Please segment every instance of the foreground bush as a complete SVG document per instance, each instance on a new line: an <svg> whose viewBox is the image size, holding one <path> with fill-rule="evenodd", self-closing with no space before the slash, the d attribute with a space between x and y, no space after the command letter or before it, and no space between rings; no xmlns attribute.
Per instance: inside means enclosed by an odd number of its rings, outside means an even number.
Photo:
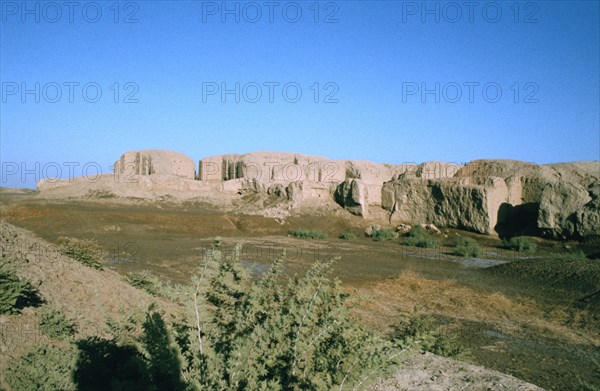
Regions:
<svg viewBox="0 0 600 391"><path fill-rule="evenodd" d="M509 240L503 240L502 245L504 248L511 249L518 252L529 254L534 254L537 249L537 245L529 238L520 236L522 237L514 237Z"/></svg>
<svg viewBox="0 0 600 391"><path fill-rule="evenodd" d="M143 270L141 271L128 273L125 278L128 283L137 288L141 289L154 296L158 296L162 292L164 287L162 281L157 277L150 272L151 271Z"/></svg>
<svg viewBox="0 0 600 391"><path fill-rule="evenodd" d="M318 230L296 229L289 232L290 235L297 238L319 239L324 239L327 235L323 232Z"/></svg>
<svg viewBox="0 0 600 391"><path fill-rule="evenodd" d="M52 338L59 339L66 339L74 335L75 331L75 327L73 323L67 320L65 316L61 312L54 310L46 309L40 313L39 330L44 334Z"/></svg>
<svg viewBox="0 0 600 391"><path fill-rule="evenodd" d="M77 390L77 386L73 381L72 375L75 370L77 361L77 349L71 345L64 347L45 345L38 348L13 362L8 368L5 375L5 379L13 391L45 390L49 391L62 390L66 391Z"/></svg>
<svg viewBox="0 0 600 391"><path fill-rule="evenodd" d="M464 237L460 237L454 240L454 255L475 257L479 256L480 250L479 246L476 240L470 238Z"/></svg>
<svg viewBox="0 0 600 391"><path fill-rule="evenodd" d="M62 254L72 258L80 262L85 265L101 270L102 268L102 249L98 243L92 240L83 240L72 238L62 238L59 250Z"/></svg>
<svg viewBox="0 0 600 391"><path fill-rule="evenodd" d="M5 314L18 313L19 310L29 305L36 305L40 303L41 299L35 289L29 283L18 278L13 269L6 261L0 261L0 314Z"/></svg>
<svg viewBox="0 0 600 391"><path fill-rule="evenodd" d="M362 328L349 314L347 295L341 288L339 281L326 278L331 264L316 263L303 277L290 278L286 284L281 284L281 258L259 281L252 281L244 268L238 263L239 251L230 260L219 262L222 254L216 249L206 260L199 277L194 278L195 289L191 292L190 316L172 327L178 349L177 356L184 357L181 376L199 389L256 390L290 390L294 389L321 390L353 387L362 388L397 363L398 354L390 344Z"/></svg>
<svg viewBox="0 0 600 391"><path fill-rule="evenodd" d="M436 238L435 238L421 226L415 226L408 232L404 241L404 245L426 248L436 248L438 243Z"/></svg>

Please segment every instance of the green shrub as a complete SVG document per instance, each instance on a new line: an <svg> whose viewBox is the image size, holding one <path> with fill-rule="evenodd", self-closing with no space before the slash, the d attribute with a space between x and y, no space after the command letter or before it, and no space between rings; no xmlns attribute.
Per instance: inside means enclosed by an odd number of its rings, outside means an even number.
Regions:
<svg viewBox="0 0 600 391"><path fill-rule="evenodd" d="M60 347L47 345L39 347L31 352L26 354L19 359L12 362L6 371L5 375L5 379L13 391L22 391L41 390L52 391L56 390L75 391L77 387L72 379L72 374L75 369L78 356L77 350L74 346Z"/></svg>
<svg viewBox="0 0 600 391"><path fill-rule="evenodd" d="M149 271L143 269L143 271L128 273L126 276L126 281L130 284L135 287L143 290L154 296L158 296L164 288L163 284L161 280Z"/></svg>
<svg viewBox="0 0 600 391"><path fill-rule="evenodd" d="M67 320L65 316L59 311L48 309L46 309L40 313L39 328L42 333L52 338L61 339L66 339L74 335L75 331L75 327L73 323Z"/></svg>
<svg viewBox="0 0 600 391"><path fill-rule="evenodd" d="M521 236L519 237L514 237L509 240L503 240L502 247L510 249L520 252L528 254L533 254L537 251L537 246L531 239L526 237Z"/></svg>
<svg viewBox="0 0 600 391"><path fill-rule="evenodd" d="M404 241L404 245L426 248L436 248L438 244L436 238L435 238L421 226L415 226L408 232Z"/></svg>
<svg viewBox="0 0 600 391"><path fill-rule="evenodd" d="M102 268L102 250L99 244L92 240L83 240L72 238L62 238L60 247L59 249L61 253L78 261L85 265L101 270Z"/></svg>
<svg viewBox="0 0 600 391"><path fill-rule="evenodd" d="M480 250L479 246L476 240L471 238L463 237L459 237L454 240L454 255L475 257L479 256Z"/></svg>
<svg viewBox="0 0 600 391"><path fill-rule="evenodd" d="M377 241L381 241L392 240L396 238L395 232L389 229L381 229L374 231L372 235L372 240Z"/></svg>
<svg viewBox="0 0 600 391"><path fill-rule="evenodd" d="M319 239L324 239L327 235L323 232L318 230L296 229L289 232L290 235L297 238Z"/></svg>
<svg viewBox="0 0 600 391"><path fill-rule="evenodd" d="M148 315L165 339L162 346L171 346L171 341L175 341L178 352L172 354L163 350L164 357L181 357L181 377L194 389L273 390L290 390L294 389L323 390L344 387L364 389L370 380L375 380L379 375L388 374L398 362L399 352L394 346L363 328L351 317L347 302L348 294L342 290L340 281L327 278L331 264L316 263L303 277L296 276L283 283L281 272L283 259L276 261L270 270L258 280L251 279L248 271L239 264L239 250L229 259L222 260L220 250L214 249L206 258L199 277L194 277L188 316L166 328L155 314ZM164 363L170 360L159 360Z"/></svg>
<svg viewBox="0 0 600 391"><path fill-rule="evenodd" d="M0 314L7 314L18 313L20 309L30 305L37 305L42 301L37 291L31 286L31 284L18 278L13 269L6 261L0 261Z"/></svg>
<svg viewBox="0 0 600 391"><path fill-rule="evenodd" d="M342 239L347 240L351 240L356 239L356 235L352 233L343 233L339 235L339 238Z"/></svg>
<svg viewBox="0 0 600 391"><path fill-rule="evenodd" d="M435 319L429 315L419 315L393 325L392 339L403 346L417 346L424 350L441 356L450 357L455 357L465 352L465 349L458 343L455 335L447 333L440 326L436 325Z"/></svg>

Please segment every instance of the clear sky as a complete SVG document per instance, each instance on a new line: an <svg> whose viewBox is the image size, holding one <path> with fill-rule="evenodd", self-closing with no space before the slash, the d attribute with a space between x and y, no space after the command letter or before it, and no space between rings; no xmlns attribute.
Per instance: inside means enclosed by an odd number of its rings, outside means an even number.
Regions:
<svg viewBox="0 0 600 391"><path fill-rule="evenodd" d="M599 1L459 1L455 2L369 1L263 1L251 2L219 1L45 2L0 1L1 146L2 186L33 187L39 177L56 174L58 165L64 178L72 165L77 176L84 165L92 163L108 173L113 162L125 151L151 148L181 151L196 160L208 155L266 150L307 153L337 159L362 159L396 164L437 160L459 163L481 158L509 158L541 163L600 159L600 126Z"/></svg>

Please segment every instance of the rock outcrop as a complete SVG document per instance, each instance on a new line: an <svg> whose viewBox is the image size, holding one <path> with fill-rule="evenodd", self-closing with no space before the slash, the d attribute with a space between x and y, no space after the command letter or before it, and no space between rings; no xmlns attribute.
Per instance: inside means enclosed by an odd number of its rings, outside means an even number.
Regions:
<svg viewBox="0 0 600 391"><path fill-rule="evenodd" d="M259 152L244 154L229 154L210 156L200 160L197 171L192 159L180 153L156 150L125 152L114 166L114 173L90 178L83 177L66 180L42 180L37 186L44 197L86 197L91 198L130 197L152 199L169 199L177 201L199 198L217 204L239 205L263 199L243 208L244 214L252 208L268 207L287 211L299 207L318 207L335 208L337 204L352 214L364 217L379 216L388 211L388 224L432 224L445 228L459 228L481 233L508 235L522 234L541 235L554 238L577 238L600 235L600 162L580 162L543 165L511 160L477 160L464 165L436 161L395 165L353 160L336 160L294 153Z"/></svg>

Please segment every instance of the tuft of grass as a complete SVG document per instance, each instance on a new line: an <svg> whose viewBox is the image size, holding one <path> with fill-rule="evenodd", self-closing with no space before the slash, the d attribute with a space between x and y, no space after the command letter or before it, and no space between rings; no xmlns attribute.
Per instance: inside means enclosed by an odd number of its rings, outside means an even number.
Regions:
<svg viewBox="0 0 600 391"><path fill-rule="evenodd" d="M322 239L326 238L326 234L324 232L317 230L300 229L290 230L289 233L290 235L297 238L316 239Z"/></svg>
<svg viewBox="0 0 600 391"><path fill-rule="evenodd" d="M345 240L351 240L356 239L356 235L355 234L346 232L339 235L339 238Z"/></svg>
<svg viewBox="0 0 600 391"><path fill-rule="evenodd" d="M465 256L475 257L479 256L480 250L479 245L475 239L464 237L459 237L454 240L454 254L457 255L467 257Z"/></svg>
<svg viewBox="0 0 600 391"><path fill-rule="evenodd" d="M67 320L63 313L57 310L45 309L40 315L39 328L42 333L52 338L65 340L74 335L75 331L75 327L73 323Z"/></svg>
<svg viewBox="0 0 600 391"><path fill-rule="evenodd" d="M571 252L563 252L556 254L552 254L552 259L559 261L584 261L588 259L583 251L579 250Z"/></svg>
<svg viewBox="0 0 600 391"><path fill-rule="evenodd" d="M73 238L61 238L61 244L59 250L63 254L76 260L87 266L102 270L102 248L95 240L84 240Z"/></svg>
<svg viewBox="0 0 600 391"><path fill-rule="evenodd" d="M457 342L456 335L445 332L441 326L436 324L435 320L431 315L422 314L400 322L392 326L392 339L403 346L417 346L426 351L445 357L455 357L465 353L465 348Z"/></svg>
<svg viewBox="0 0 600 391"><path fill-rule="evenodd" d="M436 248L438 245L437 239L435 238L421 226L415 226L408 232L404 241L404 245L426 248Z"/></svg>
<svg viewBox="0 0 600 391"><path fill-rule="evenodd" d="M535 253L537 249L537 245L529 238L522 236L514 237L509 240L503 240L502 247L513 250L518 252L527 254L531 255Z"/></svg>
<svg viewBox="0 0 600 391"><path fill-rule="evenodd" d="M372 237L371 235L372 240L377 241L383 241L392 240L396 238L395 232L389 229L385 229L381 229L373 232Z"/></svg>

